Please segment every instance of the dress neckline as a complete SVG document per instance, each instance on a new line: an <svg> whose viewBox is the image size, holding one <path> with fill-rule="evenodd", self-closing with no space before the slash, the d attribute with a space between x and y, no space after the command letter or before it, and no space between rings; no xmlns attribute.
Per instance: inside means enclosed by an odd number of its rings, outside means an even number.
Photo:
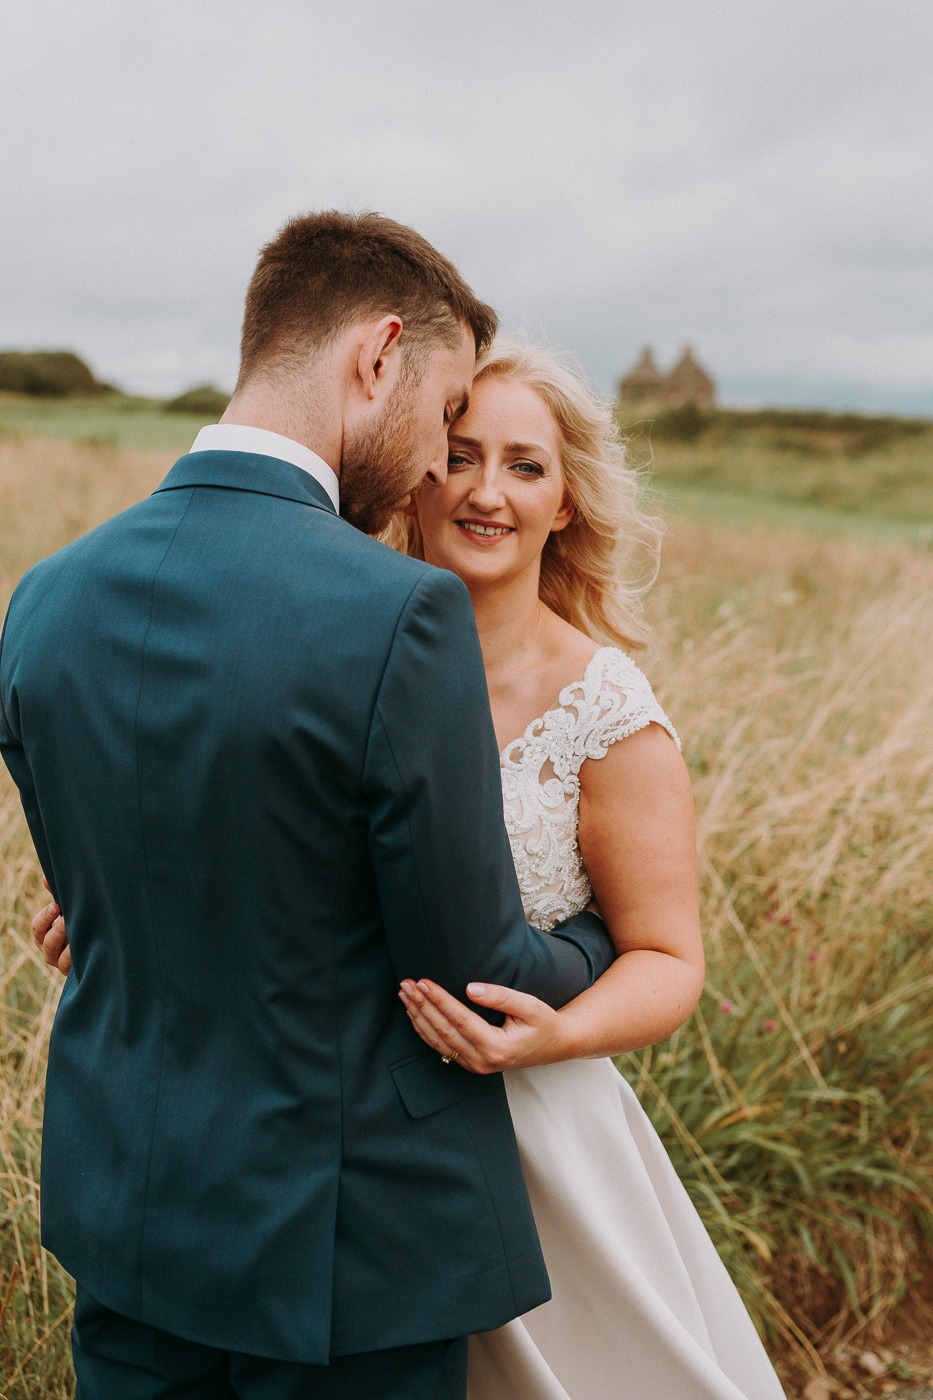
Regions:
<svg viewBox="0 0 933 1400"><path fill-rule="evenodd" d="M567 683L559 692L557 703L529 721L522 733L506 744L499 752L500 763L505 760L507 755L519 745L526 746L536 736L530 731L535 730L554 714L566 711L566 705L562 703L562 698L568 690L585 685L597 660L607 652L619 652L620 648L609 646L600 646L593 654L586 666L583 675Z"/></svg>

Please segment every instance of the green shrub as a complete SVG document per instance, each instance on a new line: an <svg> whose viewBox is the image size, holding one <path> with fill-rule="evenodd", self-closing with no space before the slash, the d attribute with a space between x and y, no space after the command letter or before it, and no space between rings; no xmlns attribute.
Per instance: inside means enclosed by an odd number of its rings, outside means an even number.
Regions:
<svg viewBox="0 0 933 1400"><path fill-rule="evenodd" d="M173 399L165 403L164 408L169 412L197 414L212 418L219 418L227 407L230 396L212 385L207 384L191 388Z"/></svg>
<svg viewBox="0 0 933 1400"><path fill-rule="evenodd" d="M659 413L654 423L654 437L681 442L694 442L714 421L714 413L689 400L680 406L663 410Z"/></svg>
<svg viewBox="0 0 933 1400"><path fill-rule="evenodd" d="M97 381L89 366L75 354L68 351L39 351L29 352L7 351L0 353L0 390L45 397L62 397L99 394L106 388Z"/></svg>
<svg viewBox="0 0 933 1400"><path fill-rule="evenodd" d="M677 408L656 407L647 415L640 409L639 423L650 422L648 435L652 441L690 443L701 441L708 444L741 443L746 447L816 457L834 456L851 460L906 443L930 434L931 420L819 410L766 408L753 410L705 407L689 402ZM632 407L620 404L617 411L622 430L631 430Z"/></svg>

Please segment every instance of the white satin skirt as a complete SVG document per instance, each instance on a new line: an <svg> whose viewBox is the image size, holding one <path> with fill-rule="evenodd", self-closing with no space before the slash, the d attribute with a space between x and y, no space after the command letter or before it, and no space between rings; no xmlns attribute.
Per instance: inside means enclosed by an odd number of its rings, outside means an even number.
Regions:
<svg viewBox="0 0 933 1400"><path fill-rule="evenodd" d="M585 1060L508 1072L505 1079L524 1170L554 1294L549 1302L501 1328L470 1339L468 1400L786 1400L752 1321L636 1095L610 1060Z"/></svg>

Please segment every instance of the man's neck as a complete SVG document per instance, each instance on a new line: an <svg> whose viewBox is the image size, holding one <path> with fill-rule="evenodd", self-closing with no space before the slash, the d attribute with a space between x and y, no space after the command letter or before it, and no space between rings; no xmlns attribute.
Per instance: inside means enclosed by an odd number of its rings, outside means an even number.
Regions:
<svg viewBox="0 0 933 1400"><path fill-rule="evenodd" d="M295 395L275 390L264 384L245 386L232 397L221 419L220 423L258 428L281 435L306 447L328 464L339 479L342 450L342 432L338 414L316 411L317 404L300 402Z"/></svg>

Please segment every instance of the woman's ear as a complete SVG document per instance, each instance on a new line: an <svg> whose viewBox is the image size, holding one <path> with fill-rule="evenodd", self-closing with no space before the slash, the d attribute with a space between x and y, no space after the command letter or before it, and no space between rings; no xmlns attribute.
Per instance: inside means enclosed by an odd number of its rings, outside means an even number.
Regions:
<svg viewBox="0 0 933 1400"><path fill-rule="evenodd" d="M575 511L575 507L567 492L565 492L562 503L552 524L551 529L552 533L560 531L566 528L574 517Z"/></svg>

